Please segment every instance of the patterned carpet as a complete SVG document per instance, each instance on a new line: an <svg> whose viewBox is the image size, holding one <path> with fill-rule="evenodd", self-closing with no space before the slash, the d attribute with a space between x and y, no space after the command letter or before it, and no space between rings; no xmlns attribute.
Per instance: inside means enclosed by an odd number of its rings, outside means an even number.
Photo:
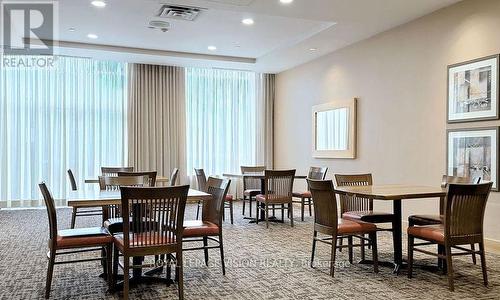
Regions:
<svg viewBox="0 0 500 300"><path fill-rule="evenodd" d="M223 276L220 268L218 250L210 250L210 266L206 267L203 261L203 252L190 252L185 255L185 299L390 299L500 299L500 264L498 255L488 254L487 261L489 270L490 288L485 288L482 284L480 267L472 265L469 257L454 259L456 274L456 293L448 292L446 276L417 269L413 279L408 279L405 274L398 276L391 274L391 269L381 268L379 275L372 273L371 266L347 263L347 251L339 252L335 278L328 276L329 250L327 245L319 244L316 259L317 269L309 268L312 228L312 218L308 216L305 222L301 222L296 208L296 228L290 228L289 223L273 224L267 230L264 223L257 225L249 223L241 217L241 207L237 205L235 211L235 225L225 223L224 230L227 275ZM46 212L42 210L18 210L10 211L0 210L0 258L1 262L0 281L0 299L43 299L46 269L46 247L48 227ZM105 281L98 277L101 270L97 262L55 266L51 298L56 299L118 299L118 294L108 294ZM131 288L130 299L177 299L176 285L151 284ZM380 233L379 238L379 254L381 260L390 260L392 243L389 233ZM67 228L69 224L70 209L58 209L59 229ZM98 218L77 218L77 227L98 225ZM435 262L417 254L416 261L429 264ZM193 217L193 207L190 207L187 218Z"/></svg>

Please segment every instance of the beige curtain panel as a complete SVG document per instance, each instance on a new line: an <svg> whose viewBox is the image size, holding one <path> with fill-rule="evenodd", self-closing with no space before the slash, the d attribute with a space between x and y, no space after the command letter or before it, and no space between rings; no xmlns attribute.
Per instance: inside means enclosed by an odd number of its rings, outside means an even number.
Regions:
<svg viewBox="0 0 500 300"><path fill-rule="evenodd" d="M257 94L259 106L259 112L262 113L258 115L258 124L260 124L257 140L257 161L261 164L265 165L268 169L272 169L274 166L273 160L274 160L273 154L274 148L274 111L276 76L275 74L260 74L260 77L257 83Z"/></svg>
<svg viewBox="0 0 500 300"><path fill-rule="evenodd" d="M179 67L137 64L129 64L128 119L128 159L129 165L134 166L136 170L157 170L159 175L168 177L173 167L181 169L184 164L185 126L184 103L185 83L184 68Z"/></svg>

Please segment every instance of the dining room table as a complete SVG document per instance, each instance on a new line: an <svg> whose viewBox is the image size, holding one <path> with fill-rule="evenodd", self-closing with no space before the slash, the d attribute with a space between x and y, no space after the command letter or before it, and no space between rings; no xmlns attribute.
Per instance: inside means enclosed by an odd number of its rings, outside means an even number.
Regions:
<svg viewBox="0 0 500 300"><path fill-rule="evenodd" d="M76 208L87 207L103 207L102 221L103 223L109 218L106 207L113 205L121 205L121 193L119 190L115 191L100 191L89 189L90 190L82 189L84 190L70 191L68 194L66 200L67 206ZM142 268L138 267L133 269L130 284L146 283L153 282L165 282L169 284L173 283L170 277L170 272L167 273L167 277L165 278L150 276L159 273L163 270L163 266L161 265L143 274ZM200 201L209 201L213 198L211 194L193 189L189 189L187 199L187 203L197 203ZM133 262L134 266L142 266L145 257L133 257Z"/></svg>
<svg viewBox="0 0 500 300"><path fill-rule="evenodd" d="M394 273L399 274L400 270L406 266L403 261L402 246L402 241L403 237L402 230L402 201L423 199L428 198L441 198L446 197L447 191L441 187L436 187L413 185L373 185L369 186L349 186L335 187L333 191L337 194L383 201L388 201L392 202L394 218L392 223L393 233L394 255L394 261L390 263ZM380 265L385 265L382 261Z"/></svg>
<svg viewBox="0 0 500 300"><path fill-rule="evenodd" d="M245 174L229 173L225 173L221 176L225 177L238 179L249 178L260 179L261 185L260 184L261 194L265 196L265 175L263 174ZM283 223L283 221L279 219L274 216L270 216L268 221L270 222L279 223ZM258 221L265 221L265 210L260 210L260 215ZM294 179L306 179L307 177L308 176L302 175L296 175L295 174ZM248 223L253 223L257 222L257 218L253 218L245 217L245 219L247 219L252 220Z"/></svg>

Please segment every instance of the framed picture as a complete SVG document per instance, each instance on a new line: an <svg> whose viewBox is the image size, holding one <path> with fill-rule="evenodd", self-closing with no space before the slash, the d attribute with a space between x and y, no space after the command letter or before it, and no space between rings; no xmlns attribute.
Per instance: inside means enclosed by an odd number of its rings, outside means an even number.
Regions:
<svg viewBox="0 0 500 300"><path fill-rule="evenodd" d="M498 153L498 127L491 127L487 128L481 128L459 129L448 130L447 155L447 172L449 176L470 177L468 178L480 177L484 181L493 181L493 190L498 191L498 184L497 179L498 171L497 167Z"/></svg>
<svg viewBox="0 0 500 300"><path fill-rule="evenodd" d="M499 78L499 56L495 55L476 60L448 66L448 123L474 121L490 120L499 118L498 102Z"/></svg>

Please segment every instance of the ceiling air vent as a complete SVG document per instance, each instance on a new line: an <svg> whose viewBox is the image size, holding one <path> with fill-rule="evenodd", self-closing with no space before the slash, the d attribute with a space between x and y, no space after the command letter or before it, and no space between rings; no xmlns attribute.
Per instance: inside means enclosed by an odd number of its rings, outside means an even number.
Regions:
<svg viewBox="0 0 500 300"><path fill-rule="evenodd" d="M198 16L203 9L204 8L185 6L164 5L159 9L158 17L168 18L175 19L190 21L194 21L197 16Z"/></svg>

